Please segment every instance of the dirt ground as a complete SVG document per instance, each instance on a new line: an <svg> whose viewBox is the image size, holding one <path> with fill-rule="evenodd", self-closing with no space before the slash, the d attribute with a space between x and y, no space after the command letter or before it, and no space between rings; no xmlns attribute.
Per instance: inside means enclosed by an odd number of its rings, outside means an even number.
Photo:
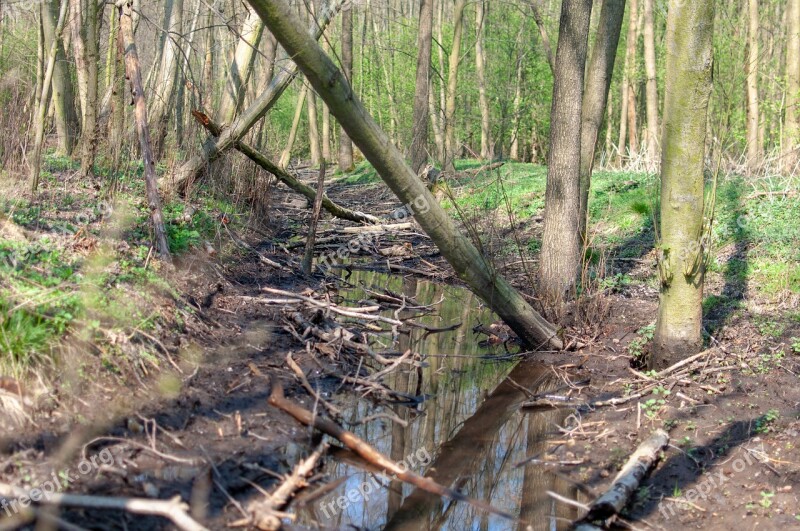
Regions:
<svg viewBox="0 0 800 531"><path fill-rule="evenodd" d="M283 310L254 302L265 287L336 294L336 279L304 278L291 269L278 270L264 263L258 255L283 263L299 263L302 247L289 248L296 233L303 235L308 209L276 193L276 221L264 231L283 245L263 245L252 231L247 238L254 250L236 262L225 262L200 252L186 255L172 272L163 272L181 295L181 299L160 298L165 315L175 307L190 308L192 317L159 331L159 354L174 361L127 378L97 370L80 379L68 378L68 366L45 383L45 393L30 393L26 425L4 433L0 458L0 482L33 489L57 477L70 485L64 491L87 494L168 499L176 495L192 502L192 514L218 530L241 518L249 503L262 499L261 490L271 491L318 439L291 417L267 405L272 381L281 380L288 397L311 409L315 402L287 366L286 354L292 350L306 373L317 369L301 354L305 346L287 330ZM585 346L570 352L535 356L551 364L570 365L573 381L589 379L591 384L570 394L582 402L620 397L629 399L615 406L575 409L555 434L546 459L563 463L557 472L576 484L586 500L604 491L633 449L657 427L669 430L670 445L636 494L623 519L638 529L800 529L800 380L800 356L792 350L791 338L800 336L800 322L784 316L785 307L746 298L741 310L712 312L706 325L711 337L706 354L655 383L642 367L644 330L655 318L658 294L645 280L653 274L653 254L643 253L639 260L609 265L612 272L624 268L641 281L603 294L601 307L574 308L567 335ZM64 520L88 529L169 529L162 518L110 511L71 509L60 514ZM367 205L388 215L398 206L384 187L333 187L329 196L354 209ZM413 270L437 266L441 282L457 282L426 237L418 234L410 241L414 254L391 260ZM524 291L528 277L518 264L506 270ZM764 314L780 322L780 334L763 334ZM14 382L3 381L7 391L18 392ZM0 516L29 517L13 510ZM725 287L711 285L710 294ZM338 226L325 222L323 231ZM319 487L313 478L309 490Z"/></svg>

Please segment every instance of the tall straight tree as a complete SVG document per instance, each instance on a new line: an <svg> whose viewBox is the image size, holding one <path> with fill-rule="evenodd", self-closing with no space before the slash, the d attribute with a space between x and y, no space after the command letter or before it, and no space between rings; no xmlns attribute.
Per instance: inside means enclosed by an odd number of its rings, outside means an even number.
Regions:
<svg viewBox="0 0 800 531"><path fill-rule="evenodd" d="M759 53L759 21L758 0L747 0L748 26L748 39L746 65L746 90L747 100L746 123L747 155L748 166L752 172L760 165L762 156L762 148L759 136L759 89L758 85L760 60Z"/></svg>
<svg viewBox="0 0 800 531"><path fill-rule="evenodd" d="M444 138L444 170L451 175L455 173L454 161L456 156L455 128L457 95L458 73L461 60L461 43L463 34L464 16L467 0L455 0L453 23L453 38L448 65L448 76L445 97Z"/></svg>
<svg viewBox="0 0 800 531"><path fill-rule="evenodd" d="M342 48L341 52L342 70L349 83L352 84L353 62L353 7L350 2L342 8L341 41ZM341 128L339 138L338 163L339 170L343 172L348 172L354 170L354 159L352 142L343 128Z"/></svg>
<svg viewBox="0 0 800 531"><path fill-rule="evenodd" d="M797 105L800 100L800 0L788 0L788 11L786 17L787 46L786 53L786 113L782 148L783 166L785 174L791 174L795 172L798 159L797 150L800 146L800 110Z"/></svg>
<svg viewBox="0 0 800 531"><path fill-rule="evenodd" d="M646 79L646 103L647 125L647 141L648 159L655 160L658 154L658 129L659 131L657 76L655 42L654 15L654 0L644 0L644 52Z"/></svg>
<svg viewBox="0 0 800 531"><path fill-rule="evenodd" d="M319 45L301 29L301 24L286 0L247 0L259 13L271 31L298 65L319 96L324 99L332 113L387 184L400 200L414 209L414 217L462 279L526 342L534 346L545 345L558 349L563 348L563 342L556 336L553 325L544 320L504 278L498 274L470 240L458 230L455 224L406 162L403 156L377 124L354 92L346 77L324 53Z"/></svg>
<svg viewBox="0 0 800 531"><path fill-rule="evenodd" d="M551 112L550 145L545 200L544 228L540 261L539 286L543 296L557 311L574 288L581 261L580 178L581 148L581 118L585 69L592 4L592 0L564 0L561 9Z"/></svg>
<svg viewBox="0 0 800 531"><path fill-rule="evenodd" d="M97 138L98 90L99 39L98 30L100 15L97 2L87 1L85 50L86 66L86 99L83 111L81 165L81 174L84 178L89 176L93 168L97 144Z"/></svg>
<svg viewBox="0 0 800 531"><path fill-rule="evenodd" d="M251 73L253 63L263 31L263 22L254 11L248 9L247 14L243 22L238 43L228 70L226 82L216 118L221 124L230 124L242 104L246 85Z"/></svg>
<svg viewBox="0 0 800 531"><path fill-rule="evenodd" d="M606 108L623 21L626 0L604 0L601 10L598 30L588 69L582 110L581 127L580 203L580 221L582 233L585 237L588 221L588 200L598 136ZM607 126L610 132L610 122Z"/></svg>
<svg viewBox="0 0 800 531"><path fill-rule="evenodd" d="M701 241L704 224L704 167L708 106L712 87L714 0L670 0L666 40L666 71L661 173L660 260L661 289L651 365L656 368L663 368L699 351L702 345L702 305L704 274L704 256Z"/></svg>
<svg viewBox="0 0 800 531"><path fill-rule="evenodd" d="M491 136L490 109L486 87L486 54L484 41L486 18L486 6L484 0L478 0L476 3L476 23L477 33L475 47L476 72L478 85L479 100L479 104L481 116L481 149L480 153L482 159L490 159L493 155L491 147Z"/></svg>
<svg viewBox="0 0 800 531"><path fill-rule="evenodd" d="M433 0L420 0L420 7L417 45L418 49L413 113L412 134L412 141L410 151L411 167L417 174L428 160L428 121L429 117L428 106L428 98L431 85L431 60L433 13Z"/></svg>

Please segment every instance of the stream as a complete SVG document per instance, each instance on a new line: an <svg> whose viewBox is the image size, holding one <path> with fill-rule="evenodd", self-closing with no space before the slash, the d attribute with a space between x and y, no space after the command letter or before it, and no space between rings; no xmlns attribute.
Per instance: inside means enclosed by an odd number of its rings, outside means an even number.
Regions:
<svg viewBox="0 0 800 531"><path fill-rule="evenodd" d="M323 471L334 488L299 507L297 525L333 529L449 529L458 530L521 529L547 530L567 528L575 512L547 495L548 489L574 499L576 489L548 471L549 467L534 463L515 468L517 462L534 455L544 458L557 427L567 414L567 410L521 411L519 406L527 397L519 385L539 394L560 385L549 367L532 361L517 362L502 346L481 346L472 329L477 324L488 325L498 319L467 289L369 271L354 271L346 280L357 287L339 292L348 304L369 298L363 288L379 291L386 288L413 298L422 305L434 304L434 313L415 320L438 328L461 322L463 326L451 331L428 335L418 328L400 336L396 349L404 353L407 348L426 356L427 368L393 373L384 382L395 390L427 398L417 407L398 404L392 407L393 413L409 424L405 427L388 419L352 426L351 431L394 460L474 499L482 500L515 517L517 521L489 513L466 502L456 502L418 490L373 471L348 452L335 452ZM380 411L367 401L351 399L344 420L351 423Z"/></svg>

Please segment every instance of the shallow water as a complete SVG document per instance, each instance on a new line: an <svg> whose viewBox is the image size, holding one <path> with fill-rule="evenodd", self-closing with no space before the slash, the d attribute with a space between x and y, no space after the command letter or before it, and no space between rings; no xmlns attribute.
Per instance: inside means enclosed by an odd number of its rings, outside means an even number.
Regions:
<svg viewBox="0 0 800 531"><path fill-rule="evenodd" d="M417 329L399 339L396 350L410 349L427 357L427 368L392 374L385 383L397 391L429 397L416 408L396 404L391 412L409 423L407 427L384 419L352 427L352 431L397 462L404 461L415 471L528 522L532 529L560 529L573 514L555 506L545 492L551 489L574 498L571 488L539 465L513 466L526 457L543 454L548 448L548 439L566 414L562 411L521 412L518 405L527 398L511 381L536 393L554 387L553 372L539 363L511 361L504 347L481 347L471 329L478 324L487 325L497 319L469 290L374 272L356 271L347 280L358 287L340 292L349 304L368 298L361 286L380 292L384 288L413 297L421 304L435 304L435 314L416 319L437 328L463 322L457 330L428 335ZM299 524L311 527L379 529L527 529L526 524L489 513L465 502L455 502L415 490L410 486L375 473L366 472L348 452L339 452L324 468L329 481L341 482L336 488L299 509ZM346 410L345 421L354 422L380 410L361 399Z"/></svg>

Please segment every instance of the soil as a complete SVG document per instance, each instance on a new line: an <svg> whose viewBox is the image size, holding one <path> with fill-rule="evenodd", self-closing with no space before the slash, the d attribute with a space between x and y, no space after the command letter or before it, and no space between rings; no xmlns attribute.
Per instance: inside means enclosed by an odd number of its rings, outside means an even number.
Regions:
<svg viewBox="0 0 800 531"><path fill-rule="evenodd" d="M78 381L54 373L45 378L45 392L30 397L29 422L4 436L0 458L0 481L29 489L42 485L60 472L70 478L69 493L193 500L193 514L212 529L221 529L242 517L240 508L270 492L319 439L286 414L266 405L272 381L281 380L288 398L313 409L315 404L286 365L286 353L293 352L306 373L318 369L300 341L288 331L282 310L252 301L268 286L298 292L310 289L335 296L338 280L332 276L307 278L297 273L303 247L290 248L295 235L303 235L309 209L293 196L274 193L272 225L254 231L234 226L256 251L241 250L239 260L223 260L199 250L184 257L173 271L161 271L181 295L178 300L162 295L156 300L165 315L180 307L191 317L161 328L158 334L160 369L130 370L130 374L112 375L98 368ZM640 529L648 525L664 529L800 529L800 380L800 357L792 349L792 337L800 337L800 322L783 317L787 302L773 304L744 291L739 309L721 308L708 315L709 351L681 380L668 381L669 395L646 395L617 406L575 411L564 422L546 459L570 463L558 467L558 473L578 485L584 503L605 490L628 456L657 426L669 429L671 443L625 512L624 519ZM630 244L642 249L639 258L608 263L609 273L624 271L642 281L599 294L594 304L572 309L567 335L584 346L572 352L533 355L540 361L570 367L572 381L591 380L577 397L596 400L629 395L649 385L636 345L642 329L654 321L658 292L645 281L653 276L654 264L646 233ZM61 518L88 529L169 529L163 518L110 511L66 510ZM385 186L332 186L329 197L351 208L389 216L399 206ZM418 233L412 237L413 256L392 260L411 269L428 270L435 265L441 282L459 282L427 238ZM529 285L526 268L514 263L504 270L523 290ZM780 322L779 334L765 335L759 325L765 318ZM260 261L257 253L291 267L280 271ZM322 232L346 224L325 219ZM386 258L373 254L368 263L386 263ZM261 244L269 236L283 245ZM726 287L711 285L709 292L722 292ZM176 367L162 360L168 355Z"/></svg>

